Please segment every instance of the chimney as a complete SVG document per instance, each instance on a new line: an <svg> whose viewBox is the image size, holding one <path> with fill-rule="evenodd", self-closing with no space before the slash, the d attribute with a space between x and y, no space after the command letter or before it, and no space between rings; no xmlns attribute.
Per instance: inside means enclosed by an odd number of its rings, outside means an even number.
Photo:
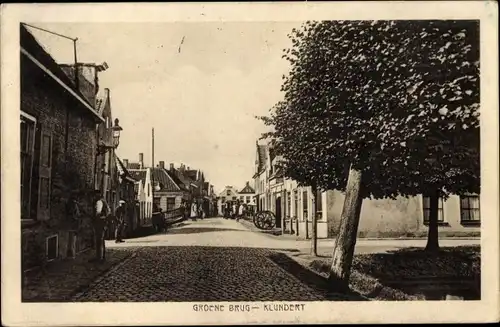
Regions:
<svg viewBox="0 0 500 327"><path fill-rule="evenodd" d="M187 166L187 170L190 170L190 168L191 167Z"/></svg>
<svg viewBox="0 0 500 327"><path fill-rule="evenodd" d="M247 181L246 184L246 186L250 186L249 181Z"/></svg>
<svg viewBox="0 0 500 327"><path fill-rule="evenodd" d="M165 168L165 162L163 161L159 161L159 167L163 169Z"/></svg>
<svg viewBox="0 0 500 327"><path fill-rule="evenodd" d="M128 168L129 164L129 163L128 159L123 159L123 164L125 168Z"/></svg>
<svg viewBox="0 0 500 327"><path fill-rule="evenodd" d="M139 163L140 169L143 169L144 167L143 157L143 153L139 153Z"/></svg>
<svg viewBox="0 0 500 327"><path fill-rule="evenodd" d="M182 172L184 172L185 168L185 165L181 163L179 170Z"/></svg>
<svg viewBox="0 0 500 327"><path fill-rule="evenodd" d="M60 67L65 73L71 79L75 85L78 84L78 87L77 87L84 97L91 103L95 103L96 95L99 90L99 80L98 76L100 72L104 71L109 67L106 65L98 65L91 63L78 63L76 69L75 64L63 64L59 65ZM76 79L75 74L78 74Z"/></svg>
<svg viewBox="0 0 500 327"><path fill-rule="evenodd" d="M172 163L170 163L170 170L173 171L174 169L174 164Z"/></svg>

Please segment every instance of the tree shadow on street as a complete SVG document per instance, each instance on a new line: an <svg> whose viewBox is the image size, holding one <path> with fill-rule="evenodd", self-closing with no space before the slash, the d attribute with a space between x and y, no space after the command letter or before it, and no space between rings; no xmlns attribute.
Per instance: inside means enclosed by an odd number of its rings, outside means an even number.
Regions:
<svg viewBox="0 0 500 327"><path fill-rule="evenodd" d="M304 267L283 253L274 252L269 255L269 259L270 259L283 269L311 288L323 294L326 300L339 300L339 297L344 300L349 301L365 301L369 300L353 290L343 291L335 288L335 285L331 285L325 278Z"/></svg>

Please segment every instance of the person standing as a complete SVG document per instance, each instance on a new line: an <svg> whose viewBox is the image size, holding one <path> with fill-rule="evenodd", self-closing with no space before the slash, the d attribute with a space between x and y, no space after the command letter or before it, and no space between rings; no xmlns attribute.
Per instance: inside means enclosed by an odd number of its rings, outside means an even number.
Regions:
<svg viewBox="0 0 500 327"><path fill-rule="evenodd" d="M125 225L126 209L126 201L122 200L119 201L119 205L115 210L115 221L116 225L115 230L115 242L117 243L121 243L125 241L122 239L123 231Z"/></svg>
<svg viewBox="0 0 500 327"><path fill-rule="evenodd" d="M105 261L105 235L107 228L108 218L110 213L110 209L104 198L98 189L95 193L94 211L93 220L95 242L96 256L90 261Z"/></svg>
<svg viewBox="0 0 500 327"><path fill-rule="evenodd" d="M197 202L193 201L191 207L191 213L190 215L192 220L195 221L198 215L198 213L196 203Z"/></svg>

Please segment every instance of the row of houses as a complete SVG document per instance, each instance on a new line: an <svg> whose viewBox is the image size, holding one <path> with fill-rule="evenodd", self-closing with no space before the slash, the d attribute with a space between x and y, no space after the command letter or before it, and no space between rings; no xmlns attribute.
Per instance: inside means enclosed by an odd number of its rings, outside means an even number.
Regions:
<svg viewBox="0 0 500 327"><path fill-rule="evenodd" d="M82 63L58 64L25 26L20 25L21 84L20 101L21 227L21 247L23 271L39 266L51 261L76 256L94 246L92 219L94 209L95 191L99 190L106 200L113 215L120 200L126 200L127 207L125 235L130 235L140 228L151 225L154 207L160 208L165 212L177 209L184 203L198 202L207 215L216 214L216 205L213 187L206 179L202 171L183 166L175 168L172 163L168 170L162 161L155 167L146 167L141 153L137 163L131 163L126 159L121 160L115 151L118 147L121 130L118 119L113 117L110 89L101 87L99 78L100 74L109 68L107 64ZM110 226L108 238L112 237L114 226Z"/></svg>
<svg viewBox="0 0 500 327"><path fill-rule="evenodd" d="M182 164L176 168L174 164L170 163L169 169L165 167L165 162L161 161L154 167L145 166L143 153L140 153L137 162L131 162L127 159L123 159L121 163L122 169L132 176L135 181L135 188L137 203L137 218L139 226L147 226L151 225L153 212L159 209L163 212L167 213L194 202L201 207L207 216L212 216L216 214L216 205L213 185L207 181L203 172L198 169L192 169Z"/></svg>
<svg viewBox="0 0 500 327"><path fill-rule="evenodd" d="M313 207L313 196L311 188L298 186L296 181L285 178L281 172L276 168L276 164L279 159L273 151L273 147L266 143L260 145L257 141L254 179L255 193L255 200L258 210L269 210L276 214L276 226L282 228L283 233L296 235L298 238L305 239L312 237L312 218L314 214L318 219L318 238L324 238L333 237L337 233L344 201L344 194L336 190L318 191L317 198L317 205ZM428 231L429 205L429 198L420 195L413 197L399 197L395 200L385 199L378 200L372 199L363 200L358 236L363 237L384 238L426 236ZM467 196L452 195L445 201L440 198L438 220L440 236L479 236L481 219L480 214L479 195L471 194Z"/></svg>
<svg viewBox="0 0 500 327"><path fill-rule="evenodd" d="M20 100L21 216L21 246L23 270L57 259L75 256L93 246L92 214L95 190L101 190L113 212L120 198L133 203L135 199L134 187L136 182L132 177L117 169L118 158L114 152L118 145L121 128L118 119L113 119L111 109L110 90L99 86L99 74L109 68L107 64L77 63L71 65L59 64L50 56L27 28L20 24L20 73L21 85ZM135 215L133 206L129 208L129 215Z"/></svg>

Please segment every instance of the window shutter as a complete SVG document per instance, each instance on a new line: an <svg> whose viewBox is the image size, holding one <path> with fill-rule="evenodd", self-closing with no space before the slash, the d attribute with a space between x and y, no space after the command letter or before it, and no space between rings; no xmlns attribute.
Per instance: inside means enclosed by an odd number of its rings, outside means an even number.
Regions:
<svg viewBox="0 0 500 327"><path fill-rule="evenodd" d="M38 171L39 175L38 196L37 219L40 220L48 220L50 217L51 197L52 167L52 132L47 129L41 128L39 142L40 146Z"/></svg>

